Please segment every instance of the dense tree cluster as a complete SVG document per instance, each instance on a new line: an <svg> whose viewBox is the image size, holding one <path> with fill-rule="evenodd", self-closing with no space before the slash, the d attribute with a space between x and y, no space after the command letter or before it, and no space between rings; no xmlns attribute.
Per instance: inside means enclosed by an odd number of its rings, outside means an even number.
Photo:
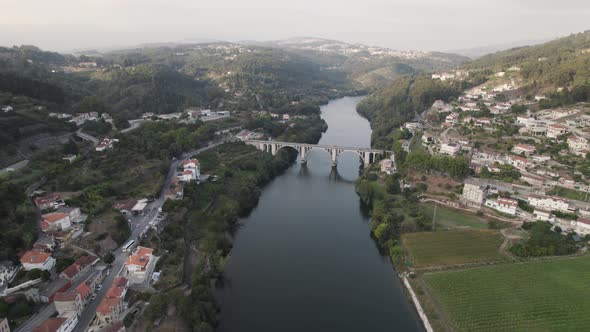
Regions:
<svg viewBox="0 0 590 332"><path fill-rule="evenodd" d="M565 255L576 253L577 248L572 234L563 235L552 230L552 225L546 222L540 221L529 223L523 223L522 228L528 230L530 234L530 238L523 243L516 244L509 249L515 255L521 257L537 257L542 256Z"/></svg>

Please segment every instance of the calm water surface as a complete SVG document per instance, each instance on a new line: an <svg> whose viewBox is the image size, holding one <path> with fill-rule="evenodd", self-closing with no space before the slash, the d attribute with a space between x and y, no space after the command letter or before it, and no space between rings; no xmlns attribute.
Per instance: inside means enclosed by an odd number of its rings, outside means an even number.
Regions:
<svg viewBox="0 0 590 332"><path fill-rule="evenodd" d="M308 156L308 165L296 164L264 188L259 204L249 217L242 220L243 225L237 232L230 260L225 270L226 284L217 290L217 297L221 305L222 320L218 330L223 332L308 331L423 331L417 315L403 293L401 284L388 260L381 256L369 234L369 218L363 210L354 189L354 181L358 175L360 163L355 153L346 153L340 156L337 171L331 170L328 152L313 150ZM322 116L330 126L319 143L364 147L369 147L371 130L368 122L356 113L355 108L361 97L346 97L331 102L322 108Z"/></svg>

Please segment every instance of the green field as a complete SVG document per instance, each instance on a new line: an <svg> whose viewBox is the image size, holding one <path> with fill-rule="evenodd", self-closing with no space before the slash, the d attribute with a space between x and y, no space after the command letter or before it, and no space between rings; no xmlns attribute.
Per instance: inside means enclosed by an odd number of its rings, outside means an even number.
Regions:
<svg viewBox="0 0 590 332"><path fill-rule="evenodd" d="M433 266L451 265L500 260L502 258L497 250L503 241L503 236L496 231L490 230L455 230L456 231L410 233L402 235L402 243L409 256L410 261L414 267L419 268Z"/></svg>
<svg viewBox="0 0 590 332"><path fill-rule="evenodd" d="M460 228L487 228L487 222L485 219L477 217L475 214L461 211L438 205L436 213L435 225L437 230L446 230ZM432 221L434 208L434 205L430 204L425 204L425 213L429 221Z"/></svg>
<svg viewBox="0 0 590 332"><path fill-rule="evenodd" d="M590 256L578 258L481 267L457 271L449 271L424 274L423 278L436 302L440 304L442 310L453 328L459 331L587 331L590 327Z"/></svg>

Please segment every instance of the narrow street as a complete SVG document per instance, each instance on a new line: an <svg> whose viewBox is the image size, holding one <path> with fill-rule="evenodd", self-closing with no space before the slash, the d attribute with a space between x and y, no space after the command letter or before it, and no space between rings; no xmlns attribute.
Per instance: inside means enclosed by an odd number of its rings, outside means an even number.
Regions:
<svg viewBox="0 0 590 332"><path fill-rule="evenodd" d="M175 175L177 167L185 160L225 143L228 139L224 139L218 142L212 143L202 148L186 152L178 159L173 161L171 164L159 197L147 206L149 213L138 221L137 226L132 229L132 233L128 240L132 239L137 240L142 233L148 229L150 221L154 219L158 213L159 208L161 208L165 201L164 194L169 189L172 179ZM111 273L105 279L102 284L102 289L96 293L97 296L95 300L91 301L87 308L83 311L79 318L79 321L73 331L78 332L84 332L88 328L95 316L97 308L107 291L110 287L115 277L120 274L124 267L124 264L129 254L122 252L121 246L113 252L115 260L112 264Z"/></svg>

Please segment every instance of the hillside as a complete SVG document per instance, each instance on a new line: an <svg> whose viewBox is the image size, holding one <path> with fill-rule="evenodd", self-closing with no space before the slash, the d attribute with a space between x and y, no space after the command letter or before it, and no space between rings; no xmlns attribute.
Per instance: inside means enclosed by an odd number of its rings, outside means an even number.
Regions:
<svg viewBox="0 0 590 332"><path fill-rule="evenodd" d="M483 84L484 88L489 90L502 85L508 85L512 87L504 93L514 93L525 96L545 95L547 98L540 101L539 106L543 108L555 107L590 100L590 30L538 45L516 48L488 55L460 66L459 71L463 73L460 78L451 73L454 78L445 80L435 79L409 71L408 75L381 87L358 105L358 111L371 121L373 128L373 145L377 147L389 147L393 141L392 134L397 127L432 105L433 100L442 99L446 101L450 98L458 96L461 91L469 87Z"/></svg>
<svg viewBox="0 0 590 332"><path fill-rule="evenodd" d="M421 72L430 72L451 69L469 60L469 58L460 55L435 52L404 50L397 50L360 44L351 44L339 41L319 38L292 38L290 39L260 43L267 46L296 51L312 57L333 58L333 66L347 73L351 79L359 86L363 88L376 88L403 75Z"/></svg>
<svg viewBox="0 0 590 332"><path fill-rule="evenodd" d="M490 70L494 72L505 71L512 68L520 72L519 76L523 81L523 85L527 88L551 91L561 87L570 87L587 84L590 77L590 31L586 31L538 45L515 48L484 56L472 62L466 64L462 67L469 70Z"/></svg>

